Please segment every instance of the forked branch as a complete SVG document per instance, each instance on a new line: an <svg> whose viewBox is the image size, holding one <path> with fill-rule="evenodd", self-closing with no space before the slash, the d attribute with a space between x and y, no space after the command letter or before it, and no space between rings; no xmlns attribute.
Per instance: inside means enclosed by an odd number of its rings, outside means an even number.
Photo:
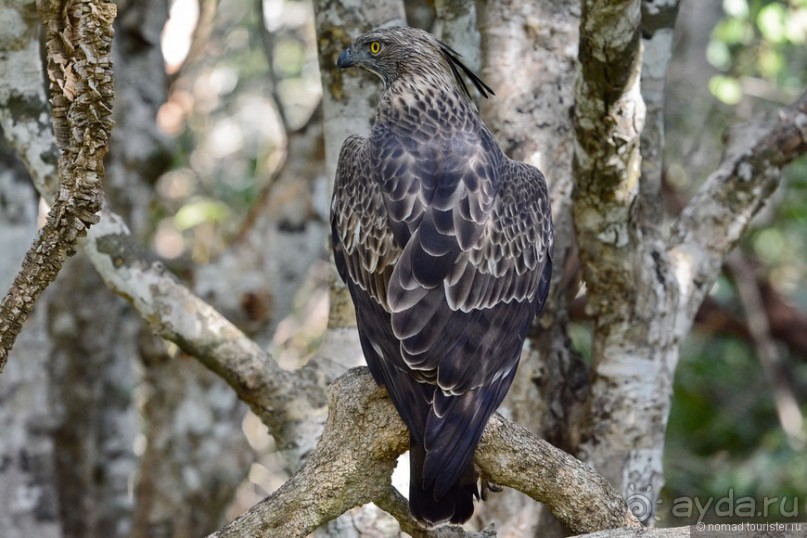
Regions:
<svg viewBox="0 0 807 538"><path fill-rule="evenodd" d="M210 536L217 538L248 536L303 536L353 507L376 501L400 513L400 502L390 491L390 478L398 456L408 448L408 436L404 425L393 408L385 390L377 387L367 369L363 367L350 370L334 382L329 392L329 416L321 440L302 469L274 493L227 526ZM521 427L495 414L487 426L476 454L476 462L487 479L497 484L515 488L546 505L571 530L582 533L611 528L639 525L618 493L591 468ZM423 536L457 536L456 529L443 531L439 529ZM413 524L407 513L403 526Z"/></svg>

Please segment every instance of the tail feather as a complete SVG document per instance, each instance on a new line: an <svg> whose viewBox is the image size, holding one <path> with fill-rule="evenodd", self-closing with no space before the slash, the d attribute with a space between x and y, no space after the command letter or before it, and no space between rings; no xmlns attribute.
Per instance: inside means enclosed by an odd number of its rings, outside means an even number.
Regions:
<svg viewBox="0 0 807 538"><path fill-rule="evenodd" d="M477 485L477 474L472 461L466 466L456 482L452 485L438 498L435 494L435 484L424 485L423 471L426 453L425 449L417 444L410 436L410 480L409 503L411 513L417 519L428 524L434 525L447 521L453 524L461 524L470 519L474 512L474 499L479 497Z"/></svg>

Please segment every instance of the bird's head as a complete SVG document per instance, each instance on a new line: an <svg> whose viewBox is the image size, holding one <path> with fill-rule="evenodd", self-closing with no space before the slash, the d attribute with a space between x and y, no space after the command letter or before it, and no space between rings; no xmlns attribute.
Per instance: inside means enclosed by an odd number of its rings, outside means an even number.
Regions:
<svg viewBox="0 0 807 538"><path fill-rule="evenodd" d="M339 57L337 63L337 68L345 68L356 67L366 70L380 78L386 88L400 75L399 65L402 60L408 60L415 48L413 44L406 44L402 42L402 27L395 27L385 29L378 29L362 35L355 39L351 46L344 50ZM418 35L413 29L408 29L412 34Z"/></svg>
<svg viewBox="0 0 807 538"><path fill-rule="evenodd" d="M461 73L463 71L484 97L494 94L492 90L475 74L461 62L459 54L444 43L425 31L403 26L396 26L377 29L357 37L351 45L340 54L337 63L338 68L358 67L367 70L380 78L385 88L389 88L399 77L410 75L421 75L431 73L446 76L451 80L470 97L468 90Z"/></svg>

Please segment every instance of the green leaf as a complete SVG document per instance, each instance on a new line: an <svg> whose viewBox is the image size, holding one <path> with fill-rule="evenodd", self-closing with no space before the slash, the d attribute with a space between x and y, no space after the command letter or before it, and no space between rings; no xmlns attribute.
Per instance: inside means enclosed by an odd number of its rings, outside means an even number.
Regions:
<svg viewBox="0 0 807 538"><path fill-rule="evenodd" d="M780 43L784 41L786 36L785 31L785 23L787 15L783 6L777 3L772 3L761 8L757 16L756 21L758 27L763 36L768 40L775 43Z"/></svg>
<svg viewBox="0 0 807 538"><path fill-rule="evenodd" d="M224 221L229 217L230 213L229 207L219 201L206 198L202 198L193 201L183 206L177 213L174 218L174 224L178 230L187 230L206 222L220 222Z"/></svg>
<svg viewBox="0 0 807 538"><path fill-rule="evenodd" d="M741 87L738 80L732 77L721 75L716 75L711 78L709 82L709 91L719 100L728 105L736 105L741 101L743 94Z"/></svg>

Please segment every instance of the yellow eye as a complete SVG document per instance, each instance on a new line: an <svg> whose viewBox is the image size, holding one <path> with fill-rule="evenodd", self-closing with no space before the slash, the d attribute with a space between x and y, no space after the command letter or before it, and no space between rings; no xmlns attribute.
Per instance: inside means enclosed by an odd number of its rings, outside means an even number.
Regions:
<svg viewBox="0 0 807 538"><path fill-rule="evenodd" d="M370 52L374 55L377 55L380 51L382 47L381 48L381 43L377 41L375 41L370 43L369 48Z"/></svg>

